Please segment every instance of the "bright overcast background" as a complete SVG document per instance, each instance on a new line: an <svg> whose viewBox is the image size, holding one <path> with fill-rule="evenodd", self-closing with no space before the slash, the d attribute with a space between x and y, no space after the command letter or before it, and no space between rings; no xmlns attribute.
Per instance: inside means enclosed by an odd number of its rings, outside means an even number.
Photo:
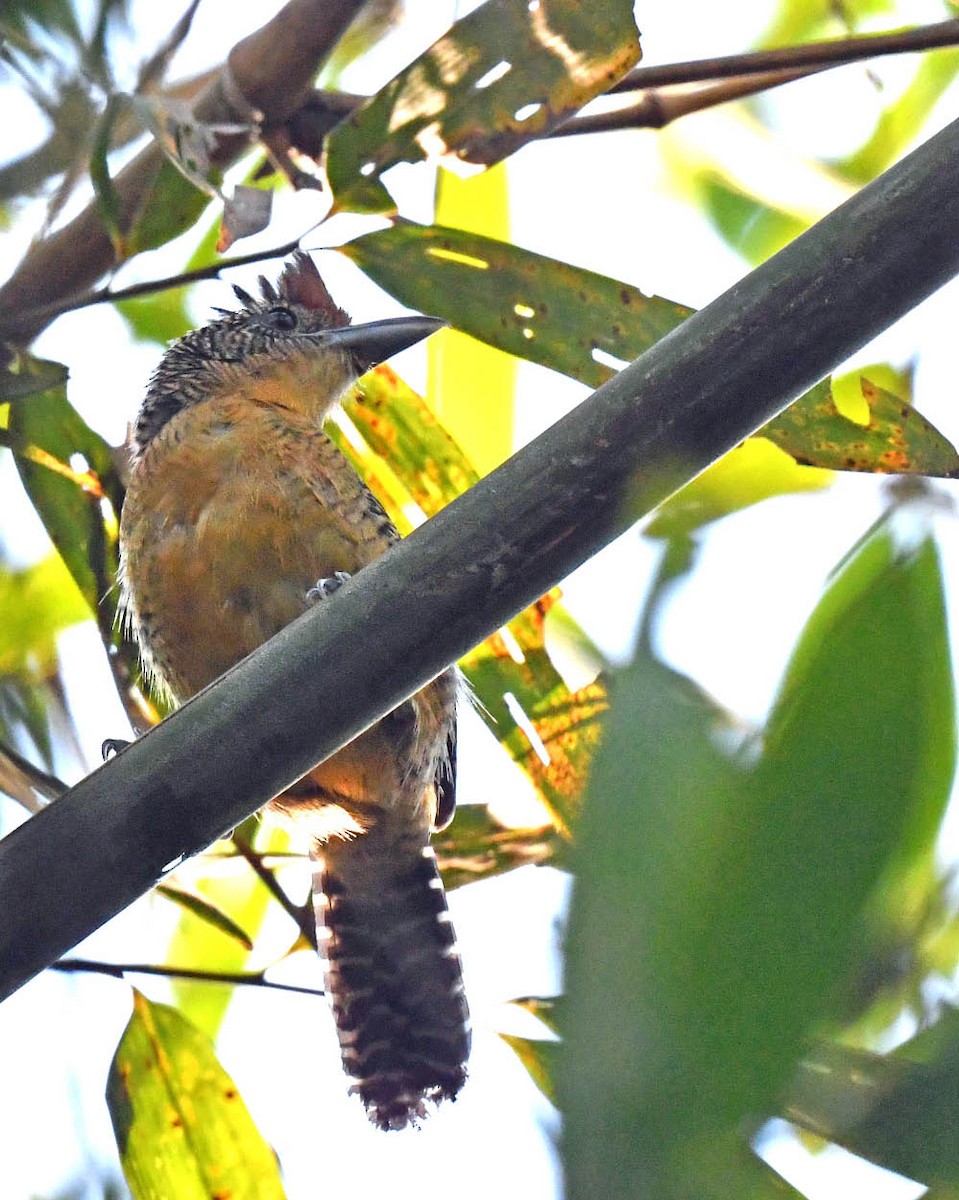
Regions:
<svg viewBox="0 0 959 1200"><path fill-rule="evenodd" d="M556 947L568 882L554 869L531 869L455 892L450 901L465 961L476 1043L470 1081L459 1101L435 1114L419 1132L386 1137L369 1128L357 1103L345 1099L333 1027L321 1000L240 989L231 1005L217 1045L264 1134L280 1155L290 1197L436 1194L541 1200L560 1194L552 1143L560 1121L495 1032L526 1029L504 1006L511 996L554 993L561 985ZM701 307L750 269L716 232L687 181L709 170L807 221L819 217L849 195L847 187L816 162L850 153L871 133L880 112L915 69L910 59L843 68L779 89L753 108L738 104L683 120L666 129L568 139L526 147L509 164L512 239L519 245L629 282L675 301ZM657 633L662 652L746 721L761 721L793 642L835 563L881 511L884 483L872 477L843 477L819 496L770 500L720 523L705 538L696 571L673 599ZM6 1200L48 1195L101 1196L103 1179L117 1177L115 1148L103 1098L107 1067L130 1010L129 987L115 980L45 974L0 1007L0 1195ZM121 316L99 307L62 317L36 343L39 355L70 364L69 400L112 445L122 442L160 350L133 341ZM715 5L706 0L673 0L636 6L646 65L740 52L760 39L780 6L771 0ZM916 406L953 441L959 441L954 330L959 289L950 286L857 356L857 362L916 363ZM658 546L634 531L574 575L564 589L568 606L607 655L625 657ZM79 626L63 638L61 654L82 739L81 754L64 750L58 768L71 781L96 764L101 741L126 730L93 630ZM815 1157L785 1134L766 1146L771 1162L809 1195L916 1196L924 1190L833 1151ZM409 0L405 22L381 49L345 75L344 88L373 92L473 5ZM204 0L170 78L208 67L280 4ZM90 957L162 958L175 913L144 900L96 935L81 950ZM587 394L584 387L526 363L519 371L517 442L528 439ZM358 321L392 314L398 306L338 255L316 258L337 299ZM44 533L20 489L8 454L0 460L0 503L22 514L4 550L14 563L34 562L48 553ZM41 141L44 126L7 80L0 88L4 127L2 158L13 157ZM508 778L489 741L469 737L460 773L466 798L485 798ZM280 197L275 226L238 250L278 244L320 217L323 201L309 193ZM168 33L172 7L133 0L130 69ZM18 212L0 244L0 274L13 269L43 214L39 206ZM933 0L914 0L877 13L873 28L933 22L952 14ZM429 220L432 192L423 172L391 180L405 215ZM190 312L199 324L213 304L230 304L228 281L251 286L258 268L197 287ZM166 275L182 263L183 250L142 255L121 274L120 283ZM310 251L345 240L356 227L333 221L303 242ZM415 388L425 385L425 358L410 352L396 366ZM959 98L955 88L942 99L924 136L956 116ZM301 954L282 976L320 985L319 968ZM947 516L942 529L946 566L955 580L954 526ZM24 818L18 806L0 799L0 833ZM145 981L146 994L165 1000L167 985Z"/></svg>

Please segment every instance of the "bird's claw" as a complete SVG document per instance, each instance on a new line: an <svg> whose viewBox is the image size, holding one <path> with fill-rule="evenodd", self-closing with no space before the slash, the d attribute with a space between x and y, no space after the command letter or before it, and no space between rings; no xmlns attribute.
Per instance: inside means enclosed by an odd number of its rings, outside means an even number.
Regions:
<svg viewBox="0 0 959 1200"><path fill-rule="evenodd" d="M352 577L348 572L337 571L331 576L317 580L316 584L307 591L306 596L307 600L312 603L325 599L336 591Z"/></svg>
<svg viewBox="0 0 959 1200"><path fill-rule="evenodd" d="M132 743L130 740L109 738L103 741L101 748L101 752L104 763L118 754Z"/></svg>

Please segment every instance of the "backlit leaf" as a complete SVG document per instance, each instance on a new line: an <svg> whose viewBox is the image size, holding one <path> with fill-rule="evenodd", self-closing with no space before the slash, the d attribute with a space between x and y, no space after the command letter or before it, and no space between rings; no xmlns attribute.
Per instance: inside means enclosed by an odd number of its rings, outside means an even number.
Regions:
<svg viewBox="0 0 959 1200"><path fill-rule="evenodd" d="M218 1062L209 1039L171 1007L153 1003L135 991L133 1013L112 1062L107 1085L107 1101L126 1179L135 1200L212 1200L228 1197L232 1200L281 1200L284 1195L275 1156L256 1128L232 1080Z"/></svg>

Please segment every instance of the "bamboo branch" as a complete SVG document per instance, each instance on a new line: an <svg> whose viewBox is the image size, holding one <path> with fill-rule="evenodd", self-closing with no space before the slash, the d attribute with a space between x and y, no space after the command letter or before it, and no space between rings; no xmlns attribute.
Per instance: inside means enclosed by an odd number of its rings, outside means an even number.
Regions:
<svg viewBox="0 0 959 1200"><path fill-rule="evenodd" d="M9 994L153 885L163 872L205 847L403 701L720 456L779 413L787 404L959 271L959 123L955 121L658 343L523 450L156 727L0 842L0 997Z"/></svg>

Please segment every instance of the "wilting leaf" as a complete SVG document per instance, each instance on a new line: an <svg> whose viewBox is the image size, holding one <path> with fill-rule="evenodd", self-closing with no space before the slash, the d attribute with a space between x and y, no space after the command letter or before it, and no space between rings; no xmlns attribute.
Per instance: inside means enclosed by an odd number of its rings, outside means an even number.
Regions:
<svg viewBox="0 0 959 1200"><path fill-rule="evenodd" d="M931 423L905 401L863 378L860 389L869 411L868 424L859 424L843 416L835 406L828 380L819 384L760 432L801 463L840 470L903 474L911 473L950 478L959 477L959 457L953 447Z"/></svg>
<svg viewBox="0 0 959 1200"><path fill-rule="evenodd" d="M598 732L597 718L605 706L605 690L599 681L575 694L571 693L546 652L544 617L556 600L553 595L540 601L464 658L461 665L477 697L484 720L538 788L560 829L567 829L575 813ZM478 478L470 462L422 401L386 367L366 375L359 396L345 405L347 415L390 468L419 507L430 517ZM378 487L377 463L370 464L346 438L338 441L398 521L403 518L388 490ZM525 713L535 730L535 745L516 721Z"/></svg>
<svg viewBox="0 0 959 1200"><path fill-rule="evenodd" d="M475 483L480 477L421 397L406 385L389 367L381 366L363 377L357 395L344 404L345 411L376 454L387 460L408 491L411 499L430 517Z"/></svg>
<svg viewBox="0 0 959 1200"><path fill-rule="evenodd" d="M554 598L547 595L462 659L460 666L486 711L483 715L492 731L536 786L558 829L567 834L578 812L588 769L600 737L600 718L608 706L605 685L599 681L571 694L546 652L544 621Z"/></svg>
<svg viewBox="0 0 959 1200"><path fill-rule="evenodd" d="M631 0L597 0L586 8L572 0L489 0L456 24L426 52L335 129L327 142L327 171L337 210L387 212L394 206L379 177L396 163L447 157L485 166L500 161L529 140L554 129L594 96L603 93L637 61L640 53Z"/></svg>
<svg viewBox="0 0 959 1200"><path fill-rule="evenodd" d="M226 199L223 211L220 236L216 247L218 253L223 253L232 246L235 241L262 231L270 224L273 191L237 184L232 195Z"/></svg>
<svg viewBox="0 0 959 1200"><path fill-rule="evenodd" d="M107 1085L107 1101L126 1179L135 1200L213 1200L218 1197L234 1200L282 1200L284 1195L274 1154L257 1129L233 1081L218 1062L209 1039L169 1006L153 1003L135 991L133 1013L112 1062Z"/></svg>
<svg viewBox="0 0 959 1200"><path fill-rule="evenodd" d="M568 845L551 823L535 829L507 827L492 815L486 805L470 805L460 806L455 821L444 830L434 835L432 842L448 890L526 865L563 865Z"/></svg>

